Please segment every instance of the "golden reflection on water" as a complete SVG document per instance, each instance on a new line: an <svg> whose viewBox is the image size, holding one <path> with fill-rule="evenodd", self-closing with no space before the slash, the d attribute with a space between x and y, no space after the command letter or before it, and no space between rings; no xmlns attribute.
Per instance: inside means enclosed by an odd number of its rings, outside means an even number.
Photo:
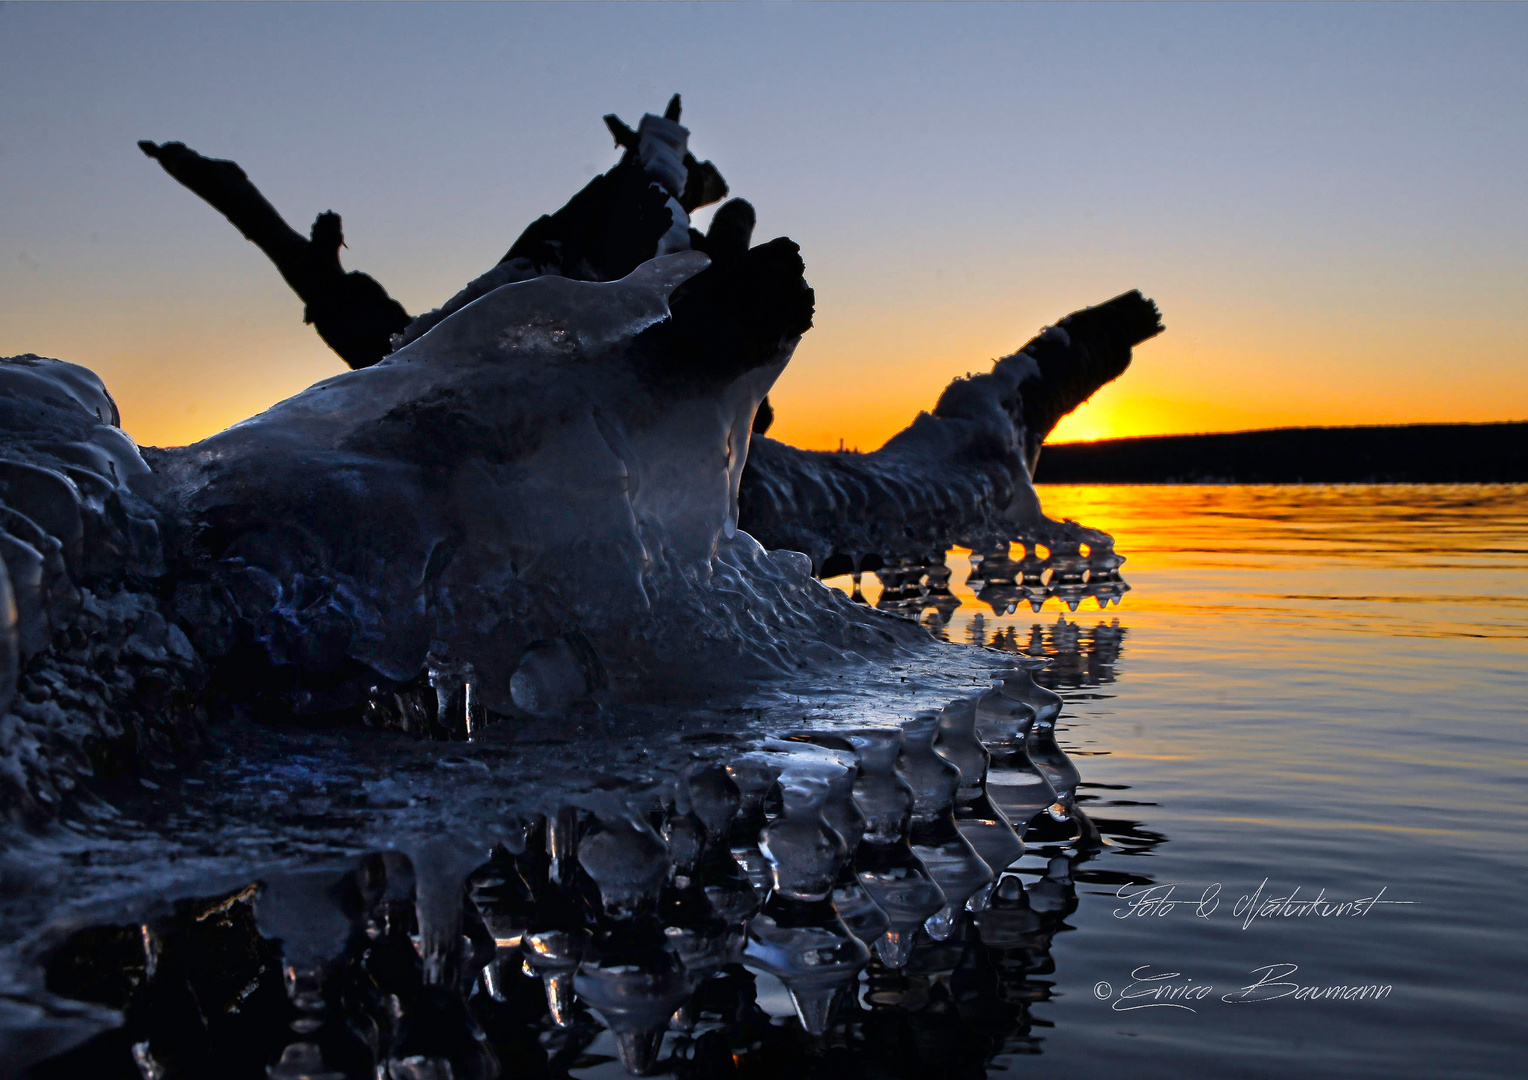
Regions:
<svg viewBox="0 0 1528 1080"><path fill-rule="evenodd" d="M1069 518L1112 534L1126 562L1120 573L1132 590L1106 615L1087 599L1075 615L1053 598L1035 615L1024 606L1009 616L982 604L969 586L969 550L955 547L946 555L950 590L960 602L941 632L952 641L969 641L1012 648L1039 634L1091 632L1098 627L1129 626L1165 617L1234 619L1240 632L1258 624L1293 626L1319 621L1324 630L1416 637L1526 638L1528 627L1528 485L1041 485L1040 498L1047 514L1057 520ZM862 592L875 605L882 591L874 575L865 574ZM828 582L849 592L853 584L846 575Z"/></svg>
<svg viewBox="0 0 1528 1080"><path fill-rule="evenodd" d="M1094 988L1145 962L1222 984L1275 959L1336 977L1396 983L1398 1003L1386 1009L1264 1014L1207 1011L1159 1042L1160 1069L1143 1068L1138 1044L1116 1050L1117 1071L1143 1075L1221 1075L1245 1065L1231 1048L1257 1045L1266 1076L1280 1072L1266 1053L1297 1030L1285 1071L1310 1070L1304 1047L1329 1048L1343 1075L1502 1075L1502 1057L1482 1053L1520 1039L1523 892L1528 780L1528 486L1290 486L1044 486L1039 492L1045 511L1112 533L1130 591L1105 611L1086 599L1075 613L1052 598L1037 612L996 613L967 586L969 551L947 553L953 609L942 631L952 641L984 640L1056 657L1046 674L1065 699L1057 739L1082 772L1077 804L1099 825L1109 845L1079 873L1079 905L1053 951L1057 992L1045 1045L1051 1072L1099 1075L1101 1051L1158 1030L1160 1018L1134 1019L1094 1006ZM1234 897L1259 885L1356 897L1384 890L1405 904L1359 926L1312 926L1275 922L1228 934L1202 918L1121 920L1113 884L1124 874L1196 892L1218 882ZM1474 1054L1487 1064L1474 1071L1448 1071ZM864 575L867 600L879 599L874 575Z"/></svg>

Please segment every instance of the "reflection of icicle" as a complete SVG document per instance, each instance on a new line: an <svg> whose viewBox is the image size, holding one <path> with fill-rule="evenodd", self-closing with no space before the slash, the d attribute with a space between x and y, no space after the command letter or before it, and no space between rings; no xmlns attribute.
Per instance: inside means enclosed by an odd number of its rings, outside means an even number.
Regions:
<svg viewBox="0 0 1528 1080"><path fill-rule="evenodd" d="M786 987L803 1028L814 1037L824 1034L843 994L869 959L869 949L850 932L832 903L831 893L849 853L843 837L829 826L822 814L831 789L822 778L799 771L781 774L782 814L762 832L760 847L769 862L772 881L770 897L750 925L744 957L749 966L778 977Z"/></svg>
<svg viewBox="0 0 1528 1080"><path fill-rule="evenodd" d="M956 826L994 873L1000 875L1025 852L1023 842L1001 809L992 802L987 792L990 756L977 737L977 701L966 699L951 704L941 711L934 748L938 755L957 767L960 773L960 783L955 795L954 812ZM980 911L985 905L995 879L972 897L967 904L969 910Z"/></svg>
<svg viewBox="0 0 1528 1080"><path fill-rule="evenodd" d="M864 839L853 858L859 882L889 918L888 930L875 944L878 956L885 966L898 969L908 961L919 926L944 906L944 893L908 845L908 829L914 802L912 790L894 768L903 738L901 730L865 730L851 735L859 766L859 776L854 785L854 797L866 820Z"/></svg>
<svg viewBox="0 0 1528 1080"><path fill-rule="evenodd" d="M342 906L345 900L346 875L328 868L270 875L257 900L256 911L261 931L283 941L283 982L297 1016L289 1025L295 1038L285 1047L278 1062L267 1071L272 1080L343 1080L344 1074L327 1067L316 1038L326 1019L325 984L331 970L344 951L353 927Z"/></svg>
<svg viewBox="0 0 1528 1080"><path fill-rule="evenodd" d="M896 769L912 789L914 797L909 840L911 847L945 895L945 905L925 922L926 931L937 940L948 939L958 927L966 902L994 878L993 873L955 823L954 802L962 779L960 769L935 753L933 741L938 729L938 716L919 716L903 725L903 743Z"/></svg>
<svg viewBox="0 0 1528 1080"><path fill-rule="evenodd" d="M580 1054L603 1028L631 1073L661 1071L669 1061L699 1063L713 1031L740 1023L750 1034L727 1043L728 1053L753 1054L758 1038L749 969L772 976L790 997L799 1029L815 1036L888 1008L906 1009L908 1024L952 1023L945 990L968 965L1008 964L1018 982L1048 951L1049 936L1075 901L1073 862L1093 844L1078 803L1076 773L1053 740L1060 699L1032 678L1047 660L1016 655L1020 669L989 690L898 728L796 731L780 739L751 738L736 753L701 739L691 745L692 760L652 776L580 789L547 815L515 812L487 826L491 845L469 826L396 840L400 848L373 852L351 867L269 874L251 921L281 943L285 986L297 1018L270 1074L283 1080L368 1076L489 1080L506 1045L501 1025L537 999L529 1025L548 1052ZM184 978L184 957L157 960L169 937L145 923L75 953L98 960L119 937L133 946L116 952L147 984ZM1102 624L1091 632L1064 620L1040 630L1031 647L1110 649L1123 631ZM179 1068L175 1046L146 1040L133 1049L143 1074ZM1036 854L1053 856L1040 880L1020 857L1027 828ZM765 871L758 893L732 853L734 845ZM277 984L260 985L258 971L244 994L256 1007ZM847 994L874 953L864 996ZM224 947L219 956L261 955ZM520 965L542 985L521 981Z"/></svg>
<svg viewBox="0 0 1528 1080"><path fill-rule="evenodd" d="M620 1060L629 1072L643 1076L654 1066L667 1024L691 988L679 958L656 918L660 895L669 872L669 849L640 810L612 798L594 815L588 832L579 843L578 863L595 885L601 905L590 947L573 977L576 992L601 1018L614 1037Z"/></svg>

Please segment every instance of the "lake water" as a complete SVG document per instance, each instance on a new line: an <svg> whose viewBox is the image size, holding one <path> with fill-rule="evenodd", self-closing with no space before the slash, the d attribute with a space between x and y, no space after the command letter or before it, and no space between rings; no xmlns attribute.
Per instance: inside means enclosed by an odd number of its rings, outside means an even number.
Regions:
<svg viewBox="0 0 1528 1080"><path fill-rule="evenodd" d="M1528 877L1528 486L1170 487L1045 487L1045 510L1113 533L1129 587L1119 604L993 611L971 591L969 552L948 552L943 637L1053 657L1042 679L1065 697L1059 739L1083 775L1077 798L1104 838L1098 851L1058 846L1023 858L984 912L943 943L922 938L904 971L866 967L824 1038L805 1037L781 981L734 966L702 986L692 1029L665 1031L667 1011L656 1013L656 1072L685 1080L719 1077L848 1077L1522 1076L1528 1059L1528 939L1521 910ZM600 1014L579 999L561 1027L551 1021L540 981L518 976L527 928L560 926L581 885L548 869L546 823L576 790L586 810L623 791L646 810L678 768L698 756L746 774L768 735L894 724L991 683L1001 652L933 649L896 664L825 670L723 709L616 712L573 728L500 721L473 742L436 742L362 727L325 731L232 724L212 732L219 748L193 768L117 792L113 807L15 846L0 865L0 939L32 942L6 962L45 962L50 990L128 1011L126 1022L35 1071L33 1078L233 1075L258 1080L293 1037L274 941L328 927L336 950L351 938L331 879L369 851L413 858L372 953L402 964L375 977L407 991L400 1039L490 1075L474 1039L491 1046L506 1075L612 1080L626 1076ZM461 1010L435 1017L419 993L408 926L414 891L454 889L494 842L522 844L506 866L534 883L532 908L487 884L472 893L500 929L494 981L470 980L476 1037ZM1 1076L48 1025L0 993ZM324 1060L370 1061L330 1005ZM0 966L0 992L22 976L22 968ZM654 856L633 841L632 874ZM865 576L866 600L881 600L875 577Z"/></svg>
<svg viewBox="0 0 1528 1080"><path fill-rule="evenodd" d="M1062 653L1063 743L1084 775L1079 798L1113 843L1074 871L1077 904L1055 936L1029 1012L1034 1024L989 1066L993 1075L1498 1077L1528 1074L1528 494L1524 486L1051 486L1040 491L1045 510L1113 533L1131 589L1118 607L994 615L967 590L965 552L950 553L952 591L962 600L945 631L952 640L1002 640ZM1344 910L1266 904L1294 894L1293 901L1381 901ZM1295 987L1391 987L1367 993L1296 991Z"/></svg>

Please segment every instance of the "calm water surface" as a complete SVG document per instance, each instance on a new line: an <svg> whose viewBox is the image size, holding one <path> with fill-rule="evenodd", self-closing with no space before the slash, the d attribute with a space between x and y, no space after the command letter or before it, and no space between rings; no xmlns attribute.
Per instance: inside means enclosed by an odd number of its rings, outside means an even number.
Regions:
<svg viewBox="0 0 1528 1080"><path fill-rule="evenodd" d="M994 1063L994 1075L1153 1076L1528 1076L1528 617L1528 486L1048 486L1040 492L1046 511L1112 532L1132 589L1117 608L994 615L965 586L965 552L950 553L951 586L962 602L944 631L950 638L1060 649L1066 747L1083 771L1085 805L1113 842L1076 871L1077 906L1052 941L1048 999L1033 1005L1030 1038ZM1299 890L1292 900L1383 901L1363 908L1306 909L1266 904ZM1380 997L1295 988L1389 987Z"/></svg>

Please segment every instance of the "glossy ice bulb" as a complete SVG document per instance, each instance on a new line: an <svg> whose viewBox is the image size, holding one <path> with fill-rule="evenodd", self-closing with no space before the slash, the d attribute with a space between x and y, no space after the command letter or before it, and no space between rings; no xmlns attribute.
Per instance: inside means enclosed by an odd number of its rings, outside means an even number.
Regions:
<svg viewBox="0 0 1528 1080"><path fill-rule="evenodd" d="M749 758L727 764L727 771L740 791L740 804L729 833L729 845L735 859L744 870L757 892L762 896L768 889L768 865L758 847L758 836L767 821L764 809L764 799L774 784L777 771L761 762Z"/></svg>
<svg viewBox="0 0 1528 1080"><path fill-rule="evenodd" d="M1027 889L1029 905L1033 911L1047 914L1070 914L1077 907L1076 885L1071 875L1072 863L1068 857L1056 856L1049 859L1043 876Z"/></svg>
<svg viewBox="0 0 1528 1080"><path fill-rule="evenodd" d="M577 995L597 1014L613 1034L621 1064L634 1075L646 1075L655 1063L670 1018L692 989L687 974L661 934L646 934L643 927L624 927L609 935L601 935L579 967L574 980Z"/></svg>
<svg viewBox="0 0 1528 1080"><path fill-rule="evenodd" d="M985 789L990 756L976 736L976 702L969 699L952 703L940 713L934 746L936 753L959 769L961 776L954 800L954 816L957 827L996 876L1024 854L1024 845L1006 816L991 800ZM967 905L978 911L984 904L987 894L995 879L974 895Z"/></svg>
<svg viewBox="0 0 1528 1080"><path fill-rule="evenodd" d="M741 791L724 766L713 764L692 768L686 778L692 811L705 827L708 843L720 843L739 810L742 800Z"/></svg>
<svg viewBox="0 0 1528 1080"><path fill-rule="evenodd" d="M1035 543L1025 543L1024 554L1015 566L1016 574L1021 592L1031 605L1032 610L1038 612L1050 594L1043 576L1049 565L1048 560L1040 558Z"/></svg>
<svg viewBox="0 0 1528 1080"><path fill-rule="evenodd" d="M825 899L830 892L838 870L849 854L843 838L828 825L823 815L823 808L828 796L828 785L820 778L787 771L781 778L782 815L761 832L759 847L770 865L772 893L795 900L812 901Z"/></svg>
<svg viewBox="0 0 1528 1080"><path fill-rule="evenodd" d="M1001 693L1011 700L1026 703L1034 709L1037 723L1054 723L1059 716L1063 705L1063 699L1053 691L1038 684L1033 677L1035 673L1049 666L1050 658L1018 654L1011 659L1016 669L1004 675L1000 684Z"/></svg>
<svg viewBox="0 0 1528 1080"><path fill-rule="evenodd" d="M759 847L768 860L774 887L762 910L750 924L744 956L747 966L774 975L785 985L804 1029L814 1036L826 1032L839 1001L870 957L867 947L849 931L828 897L848 852L842 838L825 821L821 813L829 788L819 777L785 775L781 780L783 813L762 834Z"/></svg>
<svg viewBox="0 0 1528 1080"><path fill-rule="evenodd" d="M996 876L959 831L953 816L954 798L961 781L960 770L934 753L933 739L937 731L938 717L927 714L903 725L903 745L895 767L913 790L914 805L910 823L909 845L944 892L946 904L924 924L932 938L943 941L956 929L965 903Z"/></svg>
<svg viewBox="0 0 1528 1080"><path fill-rule="evenodd" d="M1049 584L1051 593L1066 603L1070 610L1075 611L1088 590L1085 581L1088 565L1085 557L1081 554L1079 541L1075 539L1063 539L1055 542L1052 548L1052 576Z"/></svg>
<svg viewBox="0 0 1528 1080"><path fill-rule="evenodd" d="M987 906L977 917L982 943L994 949L1016 949L1028 944L1031 938L1041 927L1041 919L1031 908L1021 879L1016 873L1003 875L996 884Z"/></svg>
<svg viewBox="0 0 1528 1080"><path fill-rule="evenodd" d="M843 860L831 893L832 903L851 932L868 946L872 946L890 929L890 921L859 880L854 869L853 857L864 836L866 820L853 797L853 788L858 775L858 766L830 760L792 764L785 775L794 773L820 776L828 784L828 795L823 807L823 815L829 826L843 838L849 857Z"/></svg>
<svg viewBox="0 0 1528 1080"><path fill-rule="evenodd" d="M888 928L874 944L883 965L898 969L907 963L919 926L945 906L944 893L906 842L914 802L912 790L894 768L904 738L900 729L871 729L855 733L850 738L860 768L853 790L854 799L865 818L865 833L853 860L856 876L873 902L887 916Z"/></svg>
<svg viewBox="0 0 1528 1080"><path fill-rule="evenodd" d="M609 919L620 920L654 913L670 868L668 848L649 823L635 812L622 807L601 812L579 843L577 859L580 865L597 886L604 915Z"/></svg>
<svg viewBox="0 0 1528 1080"><path fill-rule="evenodd" d="M1033 707L1027 703L1010 699L996 687L979 696L976 707L977 734L990 754L986 790L993 802L1005 815L1021 838L1034 818L1056 804L1056 794L1047 778L1029 757L1028 738L1035 716Z"/></svg>

